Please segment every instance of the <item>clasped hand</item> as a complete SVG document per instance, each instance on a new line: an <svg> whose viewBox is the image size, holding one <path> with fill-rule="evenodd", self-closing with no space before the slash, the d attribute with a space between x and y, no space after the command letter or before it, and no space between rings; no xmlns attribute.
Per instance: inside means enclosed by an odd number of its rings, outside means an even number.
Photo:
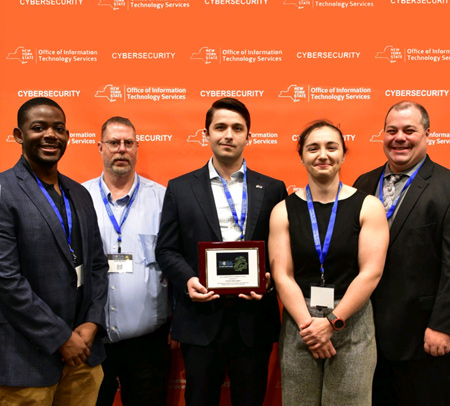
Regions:
<svg viewBox="0 0 450 406"><path fill-rule="evenodd" d="M71 366L79 365L84 362L90 355L90 349L98 329L97 325L94 323L88 322L80 325L73 331L71 336L59 349L59 351L62 356L62 360Z"/></svg>
<svg viewBox="0 0 450 406"><path fill-rule="evenodd" d="M305 344L309 347L315 359L322 358L320 359L330 358L336 355L336 351L330 340L334 332L334 330L329 321L325 318L311 318L308 322L304 323L300 326L300 334Z"/></svg>

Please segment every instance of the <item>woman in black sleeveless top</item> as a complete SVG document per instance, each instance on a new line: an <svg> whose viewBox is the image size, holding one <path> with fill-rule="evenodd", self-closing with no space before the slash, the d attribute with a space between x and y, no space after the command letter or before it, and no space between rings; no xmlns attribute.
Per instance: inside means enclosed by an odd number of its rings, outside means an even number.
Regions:
<svg viewBox="0 0 450 406"><path fill-rule="evenodd" d="M300 136L298 146L299 155L308 173L308 186L291 195L273 209L270 224L269 251L272 273L280 299L284 306L283 322L280 338L280 359L282 374L283 405L353 405L362 406L371 404L372 380L376 362L376 351L372 310L369 298L381 278L388 243L389 233L384 208L379 200L340 182L339 171L345 157L346 149L341 130L327 121L318 121L309 125Z"/></svg>

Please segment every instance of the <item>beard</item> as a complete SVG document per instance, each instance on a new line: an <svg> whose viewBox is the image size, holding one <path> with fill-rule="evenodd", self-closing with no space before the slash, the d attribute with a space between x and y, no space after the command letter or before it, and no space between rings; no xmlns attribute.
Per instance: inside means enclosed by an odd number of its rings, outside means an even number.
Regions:
<svg viewBox="0 0 450 406"><path fill-rule="evenodd" d="M124 157L120 157L122 158L114 159L110 166L113 173L117 175L124 175L128 173L133 168L129 159ZM118 161L120 161L120 165L115 164Z"/></svg>

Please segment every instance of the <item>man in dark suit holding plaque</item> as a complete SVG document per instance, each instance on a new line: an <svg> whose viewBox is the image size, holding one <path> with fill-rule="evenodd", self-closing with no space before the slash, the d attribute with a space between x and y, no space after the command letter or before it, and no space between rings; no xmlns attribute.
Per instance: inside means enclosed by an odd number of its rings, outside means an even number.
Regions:
<svg viewBox="0 0 450 406"><path fill-rule="evenodd" d="M450 171L431 161L426 153L429 134L429 116L423 106L405 100L392 106L385 119L384 151L388 160L386 164L358 178L354 186L379 197L384 203L390 228L390 242L383 276L372 297L373 302L378 349L378 362L374 380L373 405L449 405L450 395L450 289Z"/></svg>
<svg viewBox="0 0 450 406"><path fill-rule="evenodd" d="M242 241L267 241L269 229L269 218L272 208L287 195L284 183L247 169L242 153L250 138L250 115L244 104L234 98L225 98L216 101L206 114L205 135L210 144L214 157L202 168L169 181L163 206L160 231L156 251L157 260L162 270L174 286L174 311L172 327L172 339L180 341L186 370L186 389L185 396L187 405L219 405L221 387L227 371L231 382L231 396L233 405L261 406L264 400L267 382L268 364L273 344L279 337L279 314L277 298L270 285L266 294L251 292L247 294L223 295L218 291L208 290L199 280L199 242ZM266 253L266 271L270 267ZM266 281L270 281L270 275L266 273Z"/></svg>

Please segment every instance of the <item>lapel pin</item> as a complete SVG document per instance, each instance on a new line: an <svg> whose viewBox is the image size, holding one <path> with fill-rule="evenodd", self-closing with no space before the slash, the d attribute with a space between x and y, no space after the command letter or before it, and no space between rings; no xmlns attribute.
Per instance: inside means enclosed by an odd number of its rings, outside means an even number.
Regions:
<svg viewBox="0 0 450 406"><path fill-rule="evenodd" d="M256 185L256 188L258 188L262 189L264 187L261 185Z"/></svg>

